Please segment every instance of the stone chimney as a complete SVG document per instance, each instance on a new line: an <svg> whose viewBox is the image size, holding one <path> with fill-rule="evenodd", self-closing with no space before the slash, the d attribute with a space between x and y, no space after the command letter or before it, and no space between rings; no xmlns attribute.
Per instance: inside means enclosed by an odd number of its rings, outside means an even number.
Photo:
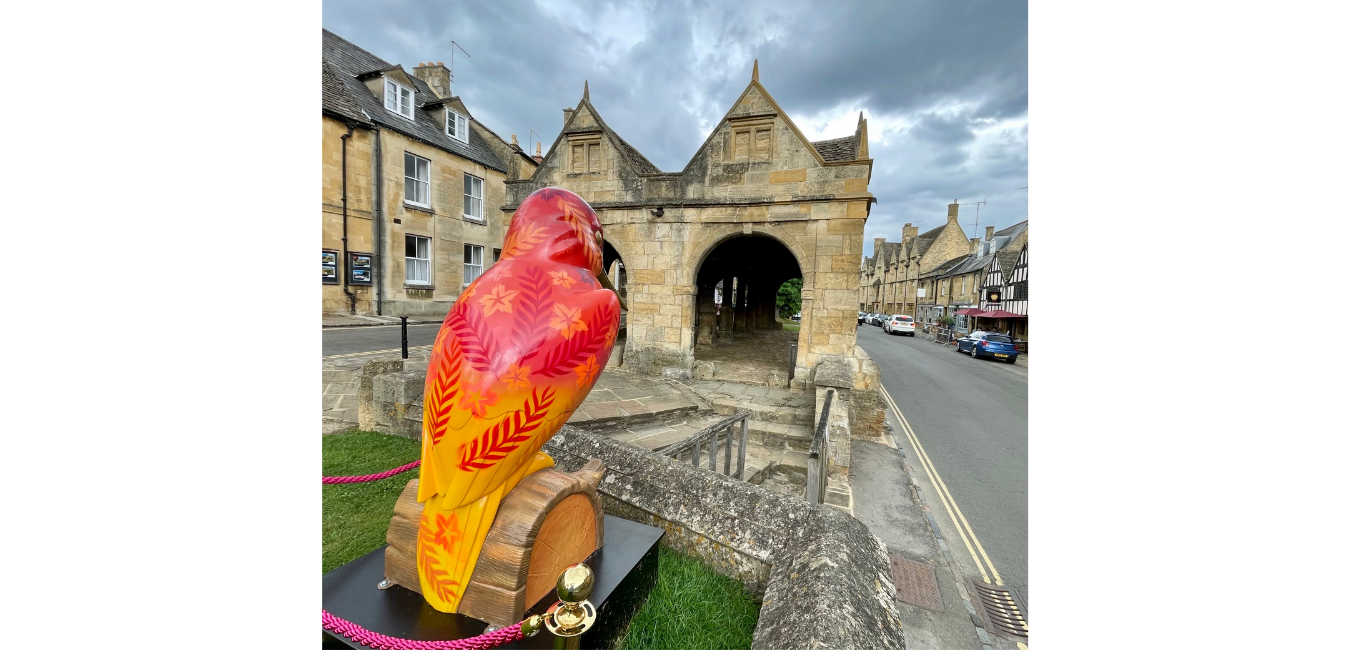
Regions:
<svg viewBox="0 0 1350 650"><path fill-rule="evenodd" d="M430 63L419 63L414 70L414 75L426 83L439 98L445 98L450 96L451 77L449 72L442 62Z"/></svg>
<svg viewBox="0 0 1350 650"><path fill-rule="evenodd" d="M570 120L575 109L569 108L563 108L564 120L564 129Z"/></svg>
<svg viewBox="0 0 1350 650"><path fill-rule="evenodd" d="M518 139L517 140L517 135L513 133L511 136L512 140L511 141L512 146L516 148L519 148Z"/></svg>
<svg viewBox="0 0 1350 650"><path fill-rule="evenodd" d="M980 242L980 238L976 237L970 239L971 248L970 249L970 253L973 254L977 252L979 247Z"/></svg>
<svg viewBox="0 0 1350 650"><path fill-rule="evenodd" d="M878 237L874 239L874 243L873 258L879 255L883 249L883 245L885 241L885 237Z"/></svg>
<svg viewBox="0 0 1350 650"><path fill-rule="evenodd" d="M541 152L541 143L536 141L536 151L532 158L538 163L542 163L543 159Z"/></svg>
<svg viewBox="0 0 1350 650"><path fill-rule="evenodd" d="M912 240L917 237L918 232L918 228L910 223L906 223L903 228L902 233L902 240L907 242Z"/></svg>
<svg viewBox="0 0 1350 650"><path fill-rule="evenodd" d="M959 204L954 201L953 203L949 204L947 219L948 223L956 223L958 218Z"/></svg>
<svg viewBox="0 0 1350 650"><path fill-rule="evenodd" d="M994 226L987 226L986 228L985 241L992 241L994 237Z"/></svg>

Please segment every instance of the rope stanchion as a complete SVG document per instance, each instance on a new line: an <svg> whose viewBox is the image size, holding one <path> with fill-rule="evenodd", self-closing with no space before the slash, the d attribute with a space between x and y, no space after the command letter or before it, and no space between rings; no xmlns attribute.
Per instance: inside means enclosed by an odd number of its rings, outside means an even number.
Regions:
<svg viewBox="0 0 1350 650"><path fill-rule="evenodd" d="M323 484L342 484L370 482L390 477L407 471L415 468L420 465L420 460L418 460L400 467L376 474L357 476L324 476L322 480Z"/></svg>
<svg viewBox="0 0 1350 650"><path fill-rule="evenodd" d="M323 630L339 634L365 646L382 650L485 650L523 638L520 623L492 632L466 639L439 641L422 641L396 638L369 631L356 624L337 617L323 610Z"/></svg>

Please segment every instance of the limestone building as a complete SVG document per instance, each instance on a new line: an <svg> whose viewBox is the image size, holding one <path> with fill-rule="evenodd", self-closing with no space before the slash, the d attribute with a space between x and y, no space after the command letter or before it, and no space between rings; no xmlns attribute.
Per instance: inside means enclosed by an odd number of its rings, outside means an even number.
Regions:
<svg viewBox="0 0 1350 650"><path fill-rule="evenodd" d="M903 226L901 242L886 242L884 238L874 239L874 255L864 259L858 292L858 308L865 311L916 316L919 304L935 302L940 287L932 280L933 271L946 262L970 253L974 242L967 240L958 220L959 204L953 203L948 206L947 220L943 225L920 234L914 226L908 223ZM924 297L918 297L919 289L923 289Z"/></svg>
<svg viewBox="0 0 1350 650"><path fill-rule="evenodd" d="M441 63L425 63L409 71L379 58L325 29L322 44L322 193L323 311L334 313L405 315L446 313L462 288L492 265L501 248L509 217L501 208L506 202L506 180L531 177L538 162L514 142L508 143L474 118L462 98L451 94L450 73Z"/></svg>
<svg viewBox="0 0 1350 650"><path fill-rule="evenodd" d="M869 159L866 121L861 114L853 136L810 143L761 83L757 64L748 85L682 170L663 172L606 124L585 90L575 108L564 109L564 126L531 178L505 181L508 197L502 211L507 220L526 195L548 185L579 193L595 210L606 231L606 268L622 268L629 310L623 367L673 377L707 376L706 360L742 345L769 345L783 337L759 338L759 332L784 332L774 313L776 292L785 280L802 278L801 332L785 335L798 345L794 362L788 345L766 351L798 387L807 384L820 360L829 354L855 360L855 308L864 224L874 199L868 188L873 160ZM770 367L757 380L786 386L789 378ZM715 300L719 286L730 299L718 305Z"/></svg>

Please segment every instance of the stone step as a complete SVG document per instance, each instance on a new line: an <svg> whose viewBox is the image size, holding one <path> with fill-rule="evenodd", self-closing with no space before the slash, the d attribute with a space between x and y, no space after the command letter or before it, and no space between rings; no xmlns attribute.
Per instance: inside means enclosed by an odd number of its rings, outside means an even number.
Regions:
<svg viewBox="0 0 1350 650"><path fill-rule="evenodd" d="M630 423L625 426L604 431L605 436L650 450L658 450L685 439L724 419L721 415L691 413L676 421L635 424ZM706 463L707 450L703 449L704 462Z"/></svg>
<svg viewBox="0 0 1350 650"><path fill-rule="evenodd" d="M800 451L808 451L812 442L815 430L810 426L751 420L749 426L749 437L752 442L772 448L787 448Z"/></svg>
<svg viewBox="0 0 1350 650"><path fill-rule="evenodd" d="M775 422L785 424L810 425L814 418L814 408L768 404L755 401L739 400L733 397L721 396L714 396L709 400L714 412L725 415L730 415L739 410L746 410L750 412L752 421Z"/></svg>

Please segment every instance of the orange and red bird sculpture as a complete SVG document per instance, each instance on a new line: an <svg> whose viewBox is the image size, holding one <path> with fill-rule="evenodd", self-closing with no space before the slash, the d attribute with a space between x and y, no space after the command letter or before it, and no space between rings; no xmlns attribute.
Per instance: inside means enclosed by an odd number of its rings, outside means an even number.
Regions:
<svg viewBox="0 0 1350 650"><path fill-rule="evenodd" d="M424 503L417 542L417 567L422 594L438 611L455 612L475 567L481 547L503 497L531 472L553 466L552 458L539 451L588 395L610 355L619 325L619 298L601 285L603 233L597 216L579 196L558 188L544 188L533 193L521 203L508 230L500 260L464 290L442 324L431 353L425 385L421 463L417 500Z"/></svg>

